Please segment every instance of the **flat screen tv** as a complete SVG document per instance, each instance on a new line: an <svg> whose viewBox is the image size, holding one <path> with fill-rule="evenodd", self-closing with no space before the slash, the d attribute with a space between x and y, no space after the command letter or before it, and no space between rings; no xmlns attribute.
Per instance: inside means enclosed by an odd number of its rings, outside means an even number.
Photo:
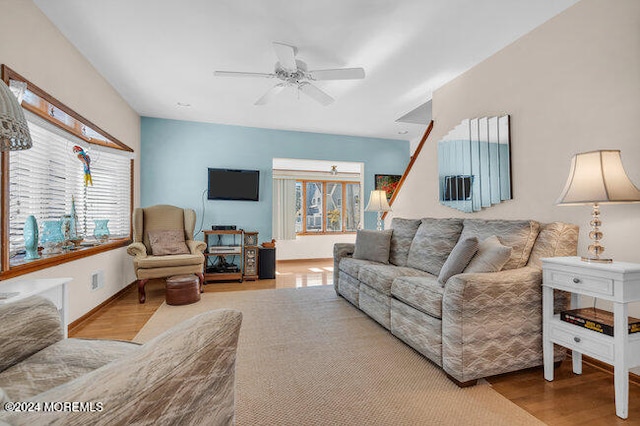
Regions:
<svg viewBox="0 0 640 426"><path fill-rule="evenodd" d="M228 200L259 201L259 170L242 170L226 169L208 168L208 200Z"/></svg>

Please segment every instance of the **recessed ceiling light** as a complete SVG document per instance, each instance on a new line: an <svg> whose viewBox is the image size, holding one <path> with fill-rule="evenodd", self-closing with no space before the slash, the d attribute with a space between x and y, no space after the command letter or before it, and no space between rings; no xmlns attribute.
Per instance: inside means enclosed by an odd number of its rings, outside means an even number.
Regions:
<svg viewBox="0 0 640 426"><path fill-rule="evenodd" d="M407 130L404 130L396 132L401 135L408 134L408 131Z"/></svg>
<svg viewBox="0 0 640 426"><path fill-rule="evenodd" d="M192 104L180 102L177 102L177 105L181 107L190 107L191 105Z"/></svg>

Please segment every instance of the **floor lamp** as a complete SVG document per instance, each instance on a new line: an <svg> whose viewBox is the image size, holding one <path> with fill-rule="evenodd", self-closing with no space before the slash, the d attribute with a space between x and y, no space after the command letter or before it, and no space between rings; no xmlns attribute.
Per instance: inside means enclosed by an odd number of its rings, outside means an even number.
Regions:
<svg viewBox="0 0 640 426"><path fill-rule="evenodd" d="M623 167L619 150L601 150L576 154L572 159L570 172L564 189L556 204L563 205L593 205L592 220L590 221L591 229L589 236L592 241L588 248L590 257L582 257L582 261L605 263L611 263L612 259L599 257L606 249L600 244L603 234L599 229L602 224L599 207L600 204L622 203L635 203L640 202L640 190L630 181Z"/></svg>
<svg viewBox="0 0 640 426"><path fill-rule="evenodd" d="M382 230L382 212L392 211L390 207L387 200L386 191L382 190L371 190L369 201L364 211L372 211L377 212L377 230L380 231Z"/></svg>

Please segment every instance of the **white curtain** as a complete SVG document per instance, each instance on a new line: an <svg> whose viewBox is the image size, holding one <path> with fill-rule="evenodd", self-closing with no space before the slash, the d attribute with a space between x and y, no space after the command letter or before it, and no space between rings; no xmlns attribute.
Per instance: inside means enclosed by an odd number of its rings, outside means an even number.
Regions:
<svg viewBox="0 0 640 426"><path fill-rule="evenodd" d="M273 199L272 232L273 238L277 240L292 240L296 238L295 226L296 206L295 178L291 177L278 177L274 176L273 181Z"/></svg>

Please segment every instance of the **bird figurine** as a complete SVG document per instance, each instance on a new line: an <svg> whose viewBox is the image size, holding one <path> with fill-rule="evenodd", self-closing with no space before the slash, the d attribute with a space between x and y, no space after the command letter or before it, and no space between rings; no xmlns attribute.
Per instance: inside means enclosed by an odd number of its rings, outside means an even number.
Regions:
<svg viewBox="0 0 640 426"><path fill-rule="evenodd" d="M73 152L77 154L78 159L83 163L84 171L84 182L85 186L93 185L91 173L90 168L90 164L91 160L88 154L86 154L82 147L76 145L73 148Z"/></svg>

